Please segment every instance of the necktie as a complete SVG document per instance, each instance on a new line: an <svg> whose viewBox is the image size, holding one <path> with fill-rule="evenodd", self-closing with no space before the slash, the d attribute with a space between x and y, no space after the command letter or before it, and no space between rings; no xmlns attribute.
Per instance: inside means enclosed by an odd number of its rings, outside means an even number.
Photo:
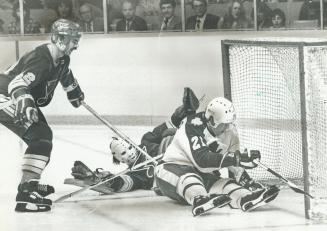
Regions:
<svg viewBox="0 0 327 231"><path fill-rule="evenodd" d="M130 31L131 20L126 20L126 31Z"/></svg>
<svg viewBox="0 0 327 231"><path fill-rule="evenodd" d="M201 22L200 19L197 19L196 22L196 29L199 30L200 30L200 26Z"/></svg>
<svg viewBox="0 0 327 231"><path fill-rule="evenodd" d="M86 32L92 32L91 29L91 24L90 23L86 23Z"/></svg>
<svg viewBox="0 0 327 231"><path fill-rule="evenodd" d="M168 22L169 20L170 19L166 18L164 20L164 25L163 30L167 30L168 26Z"/></svg>

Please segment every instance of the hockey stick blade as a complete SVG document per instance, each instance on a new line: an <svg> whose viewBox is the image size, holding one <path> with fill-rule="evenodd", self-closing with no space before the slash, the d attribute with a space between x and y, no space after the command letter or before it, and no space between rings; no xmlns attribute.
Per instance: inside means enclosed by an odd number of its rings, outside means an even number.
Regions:
<svg viewBox="0 0 327 231"><path fill-rule="evenodd" d="M81 189L75 191L60 197L54 201L54 203L58 203L63 201L74 196L79 194L85 191L99 186L124 174L132 170L134 170L143 167L148 164L150 163L157 162L158 159L162 158L162 154L143 162L136 165L131 169L128 168L113 176L108 178L106 178L95 184L81 188Z"/></svg>
<svg viewBox="0 0 327 231"><path fill-rule="evenodd" d="M294 192L305 195L313 199L314 199L314 197L308 193L301 189L296 185L292 182L288 180L282 176L281 175L270 168L263 164L259 161L255 161L254 163L258 165L272 174L287 184Z"/></svg>

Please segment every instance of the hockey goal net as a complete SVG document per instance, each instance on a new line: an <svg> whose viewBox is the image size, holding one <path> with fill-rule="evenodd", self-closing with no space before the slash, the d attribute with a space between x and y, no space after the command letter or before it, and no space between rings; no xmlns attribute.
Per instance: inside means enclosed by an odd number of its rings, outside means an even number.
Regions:
<svg viewBox="0 0 327 231"><path fill-rule="evenodd" d="M315 199L305 198L306 218L314 218L323 216L327 217L327 98L327 41L315 40L298 41L292 40L272 39L274 40L226 40L222 41L222 46L225 96L233 101L237 115L237 124L242 148L257 149L261 151L262 157L261 162L265 164L288 179L298 183L302 183L305 190L313 195ZM275 180L275 177L266 171L258 167L250 171L251 176L257 179L265 181Z"/></svg>

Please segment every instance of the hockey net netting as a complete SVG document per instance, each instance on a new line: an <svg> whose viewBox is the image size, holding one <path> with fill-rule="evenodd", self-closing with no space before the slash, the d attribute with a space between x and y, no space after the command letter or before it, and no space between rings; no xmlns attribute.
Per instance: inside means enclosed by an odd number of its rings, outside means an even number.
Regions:
<svg viewBox="0 0 327 231"><path fill-rule="evenodd" d="M229 86L227 90L234 104L237 115L237 124L242 148L257 149L261 151L262 157L261 162L268 166L283 176L297 184L306 182L309 192L316 199L310 201L311 210L319 205L327 204L327 113L327 43L319 43L315 44L278 41L266 43L262 42L257 43L250 40L248 44L244 42L228 42L225 56L229 61L224 66L228 71L229 75L223 78L229 78ZM262 181L276 181L275 177L265 170L258 167L253 170L249 171L251 176ZM303 110L300 105L305 105Z"/></svg>

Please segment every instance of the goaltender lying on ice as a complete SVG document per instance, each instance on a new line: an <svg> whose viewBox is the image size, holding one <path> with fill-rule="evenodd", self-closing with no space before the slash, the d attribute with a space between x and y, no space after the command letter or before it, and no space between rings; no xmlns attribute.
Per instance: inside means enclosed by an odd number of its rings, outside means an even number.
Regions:
<svg viewBox="0 0 327 231"><path fill-rule="evenodd" d="M132 170L110 180L113 176L110 171L90 170L82 161L75 161L72 171L73 178L66 179L65 183L72 184L82 187L93 185L105 180L105 183L91 189L102 193L125 192L140 189L153 190L159 195L166 196L183 204L193 205L192 212L194 216L202 214L211 209L228 205L232 208L239 208L245 211L250 211L275 199L279 192L279 187L264 185L251 178L244 168L253 168L257 166L253 161L261 159L260 151L254 150L241 153L238 134L234 123L236 116L233 104L227 99L220 97L216 98L209 102L205 111L196 113L200 103L191 89L185 87L182 106L178 107L172 115L170 120L157 126L150 132L144 134L139 147L143 149L152 157L164 155L157 165L151 163L136 169L132 167L148 160L133 145L123 139L114 137L111 142L110 147L114 163L126 163ZM219 170L226 167L231 178L221 178Z"/></svg>

